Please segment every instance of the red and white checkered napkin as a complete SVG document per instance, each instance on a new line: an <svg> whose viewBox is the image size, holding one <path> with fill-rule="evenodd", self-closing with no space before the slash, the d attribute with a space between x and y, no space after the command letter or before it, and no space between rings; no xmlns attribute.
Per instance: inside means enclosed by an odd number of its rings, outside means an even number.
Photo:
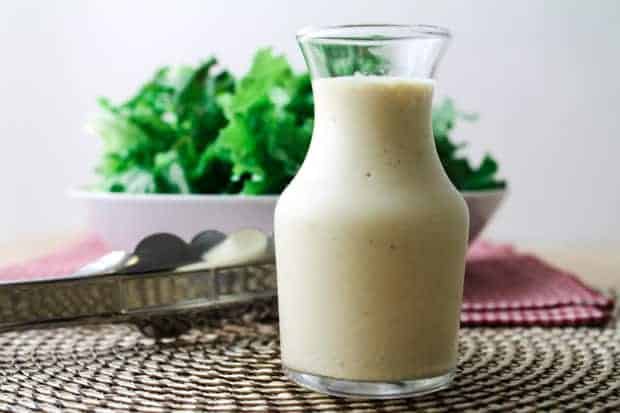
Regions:
<svg viewBox="0 0 620 413"><path fill-rule="evenodd" d="M612 314L613 300L583 284L577 277L565 271L552 267L535 256L517 253L510 246L498 246L479 241L470 250L467 261L461 322L463 326L484 325L523 325L554 326L600 324L608 320Z"/></svg>
<svg viewBox="0 0 620 413"><path fill-rule="evenodd" d="M85 236L82 240L70 245L63 249L48 255L25 262L0 268L0 282L5 281L22 281L37 279L60 277L64 275L69 275L84 265L92 261L105 254L108 250L102 241L95 236Z"/></svg>
<svg viewBox="0 0 620 413"><path fill-rule="evenodd" d="M496 325L500 326L523 325L554 326L596 324L605 322L611 315L613 304L612 299L592 290L569 273L552 267L535 257L518 253L508 246L500 246L478 241L471 249L468 256L461 321L464 326ZM68 274L107 252L105 245L94 236L90 236L59 252L21 264L0 269L0 281L49 278Z"/></svg>

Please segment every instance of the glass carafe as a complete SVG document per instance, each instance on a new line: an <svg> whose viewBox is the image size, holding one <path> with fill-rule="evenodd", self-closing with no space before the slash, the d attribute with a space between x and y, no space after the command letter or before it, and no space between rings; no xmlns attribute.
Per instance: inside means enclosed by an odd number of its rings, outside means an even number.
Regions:
<svg viewBox="0 0 620 413"><path fill-rule="evenodd" d="M301 385L333 395L389 398L416 395L440 389L451 381L457 362L457 341L468 228L468 213L464 201L443 170L434 145L431 124L432 77L450 36L446 30L435 26L365 25L306 29L297 36L311 75L315 105L315 125L310 149L300 171L280 197L275 214L275 234L282 358L285 374Z"/></svg>

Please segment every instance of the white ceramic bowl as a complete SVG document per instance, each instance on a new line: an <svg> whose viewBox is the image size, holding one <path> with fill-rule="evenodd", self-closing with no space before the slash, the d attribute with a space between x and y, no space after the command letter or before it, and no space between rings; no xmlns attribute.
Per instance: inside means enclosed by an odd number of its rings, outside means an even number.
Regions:
<svg viewBox="0 0 620 413"><path fill-rule="evenodd" d="M113 249L132 250L138 241L148 235L159 232L168 232L176 234L189 241L197 232L208 229L213 229L228 232L246 228L256 228L268 233L273 232L273 213L278 196L202 195L130 194L98 192L82 190L70 190L69 195L85 204L90 227ZM475 239L487 223L500 204L505 194L504 190L492 191L464 192L464 196L470 211L470 240Z"/></svg>
<svg viewBox="0 0 620 413"><path fill-rule="evenodd" d="M464 191L462 194L465 200L469 210L470 219L469 226L469 237L470 243L478 237L482 231L487 225L501 204L507 193L506 189L482 191Z"/></svg>

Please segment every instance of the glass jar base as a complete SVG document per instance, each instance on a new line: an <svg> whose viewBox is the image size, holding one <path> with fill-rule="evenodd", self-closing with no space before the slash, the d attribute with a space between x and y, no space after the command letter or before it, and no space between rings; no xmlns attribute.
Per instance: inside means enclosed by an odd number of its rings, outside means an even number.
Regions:
<svg viewBox="0 0 620 413"><path fill-rule="evenodd" d="M381 399L391 399L412 397L419 396L442 390L450 384L454 376L454 369L445 374L428 378L392 381L363 381L340 379L333 378L307 373L300 372L283 366L283 369L288 378L300 385L309 389L334 396L352 398Z"/></svg>

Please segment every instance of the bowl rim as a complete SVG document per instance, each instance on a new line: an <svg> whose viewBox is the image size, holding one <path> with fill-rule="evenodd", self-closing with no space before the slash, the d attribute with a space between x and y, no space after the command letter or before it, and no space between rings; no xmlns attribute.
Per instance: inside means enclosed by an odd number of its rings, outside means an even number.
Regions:
<svg viewBox="0 0 620 413"><path fill-rule="evenodd" d="M216 201L238 201L243 200L259 202L272 202L279 198L280 194L266 195L223 194L138 194L89 190L84 187L71 187L66 192L68 197L73 199L86 200L125 201L129 200L144 201L157 201L190 202L203 200ZM464 197L471 198L502 197L507 193L508 188L501 188L489 190L471 190L459 191Z"/></svg>
<svg viewBox="0 0 620 413"><path fill-rule="evenodd" d="M220 201L224 202L247 201L252 201L262 203L270 203L278 199L279 195L254 195L232 194L141 194L99 191L90 190L79 187L73 187L66 191L68 197L79 200L121 201L143 201L166 202L183 202L206 201Z"/></svg>
<svg viewBox="0 0 620 413"><path fill-rule="evenodd" d="M494 197L507 195L508 191L508 187L503 188L494 189L486 190L470 190L458 191L462 194L467 197L474 198L480 198L493 196Z"/></svg>

